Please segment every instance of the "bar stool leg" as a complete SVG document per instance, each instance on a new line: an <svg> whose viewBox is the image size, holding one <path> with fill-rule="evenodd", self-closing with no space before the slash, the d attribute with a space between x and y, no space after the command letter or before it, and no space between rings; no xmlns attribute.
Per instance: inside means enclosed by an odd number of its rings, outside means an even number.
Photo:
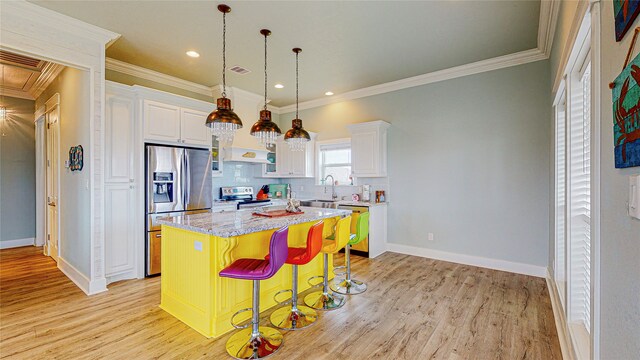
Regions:
<svg viewBox="0 0 640 360"><path fill-rule="evenodd" d="M341 281L335 278L331 285L331 290L338 294L351 295L359 294L365 292L368 286L361 281L357 280L351 278L351 268L350 255L351 245L347 245L345 248L346 274L346 279Z"/></svg>
<svg viewBox="0 0 640 360"><path fill-rule="evenodd" d="M293 278L292 291L291 306L285 306L278 309L273 312L270 318L271 322L275 327L286 330L298 330L314 324L317 319L317 312L313 309L306 306L298 306L298 265L292 265L292 280Z"/></svg>
<svg viewBox="0 0 640 360"><path fill-rule="evenodd" d="M277 329L259 326L259 310L260 280L253 280L252 318L251 327L237 332L229 338L226 344L226 348L229 355L237 359L261 359L271 355L280 349L283 343L283 336Z"/></svg>
<svg viewBox="0 0 640 360"><path fill-rule="evenodd" d="M330 293L328 283L328 254L324 252L323 257L324 262L323 277L323 290L314 292L307 295L304 300L305 304L312 308L319 310L334 310L343 306L346 300L344 296L338 294Z"/></svg>

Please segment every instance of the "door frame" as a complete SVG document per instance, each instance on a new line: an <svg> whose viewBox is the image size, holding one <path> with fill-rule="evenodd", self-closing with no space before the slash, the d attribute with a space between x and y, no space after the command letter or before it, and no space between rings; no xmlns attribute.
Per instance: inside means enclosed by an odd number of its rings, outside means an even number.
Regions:
<svg viewBox="0 0 640 360"><path fill-rule="evenodd" d="M89 124L89 135L85 140L88 157L84 159L87 166L90 203L90 237L85 240L89 243L88 258L89 268L80 264L66 262L63 256L57 267L88 295L106 291L106 284L104 260L104 182L102 177L104 170L102 163L103 156L104 130L105 55L107 46L113 44L121 35L25 1L3 2L2 9L6 15L0 23L0 31L3 35L0 49L19 54L53 62L88 72L90 81L88 106L89 116L86 120ZM60 219L63 224L65 219Z"/></svg>

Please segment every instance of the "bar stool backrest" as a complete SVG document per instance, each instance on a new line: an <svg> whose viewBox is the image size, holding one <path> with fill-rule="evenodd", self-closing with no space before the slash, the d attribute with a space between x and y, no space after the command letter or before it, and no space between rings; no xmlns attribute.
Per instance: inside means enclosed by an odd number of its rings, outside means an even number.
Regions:
<svg viewBox="0 0 640 360"><path fill-rule="evenodd" d="M346 246L350 239L350 234L351 216L347 216L339 220L336 225L335 238L334 244L332 248L328 249L324 248L324 252L332 253L336 253Z"/></svg>
<svg viewBox="0 0 640 360"><path fill-rule="evenodd" d="M322 248L323 237L324 221L320 221L312 226L309 230L308 234L307 243L307 250L305 256L305 260L308 262L312 260L319 253Z"/></svg>
<svg viewBox="0 0 640 360"><path fill-rule="evenodd" d="M279 269L283 266L287 258L288 254L288 227L283 227L283 228L276 230L273 234L270 241L269 254L269 269L265 277L268 278L276 274Z"/></svg>
<svg viewBox="0 0 640 360"><path fill-rule="evenodd" d="M356 227L356 233L354 239L349 242L352 245L358 244L368 236L369 232L369 218L370 212L365 212L360 214L357 220Z"/></svg>

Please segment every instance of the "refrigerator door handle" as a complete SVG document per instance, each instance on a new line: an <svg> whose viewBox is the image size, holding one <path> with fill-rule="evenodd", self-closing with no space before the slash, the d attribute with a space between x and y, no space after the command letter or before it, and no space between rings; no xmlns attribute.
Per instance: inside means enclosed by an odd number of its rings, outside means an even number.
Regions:
<svg viewBox="0 0 640 360"><path fill-rule="evenodd" d="M189 157L189 151L185 149L184 154L184 165L185 179L185 183L184 187L185 189L184 193L185 197L184 204L184 209L189 210L190 199L191 195L191 173Z"/></svg>

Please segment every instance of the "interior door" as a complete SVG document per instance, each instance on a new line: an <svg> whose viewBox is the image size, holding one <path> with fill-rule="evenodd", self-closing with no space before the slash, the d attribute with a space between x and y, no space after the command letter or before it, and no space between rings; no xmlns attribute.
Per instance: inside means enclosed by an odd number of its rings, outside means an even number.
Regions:
<svg viewBox="0 0 640 360"><path fill-rule="evenodd" d="M59 181L59 108L57 105L46 115L47 127L47 139L46 137L47 149L46 153L47 161L46 187L47 189L47 238L45 252L57 262L59 253L59 245L58 241L59 231L58 227L59 221L58 183Z"/></svg>

